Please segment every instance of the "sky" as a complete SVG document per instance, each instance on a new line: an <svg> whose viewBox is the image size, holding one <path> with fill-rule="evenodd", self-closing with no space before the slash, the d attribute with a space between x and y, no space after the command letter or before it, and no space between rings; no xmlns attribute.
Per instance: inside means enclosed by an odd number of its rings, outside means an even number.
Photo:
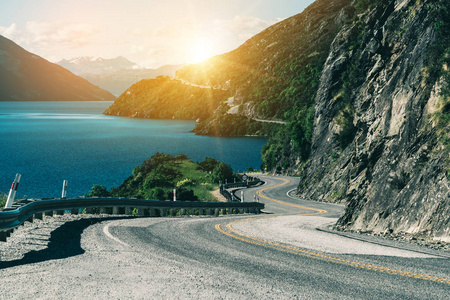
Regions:
<svg viewBox="0 0 450 300"><path fill-rule="evenodd" d="M143 67L154 68L168 64L182 64L197 63L211 56L227 52L236 48L252 36L279 21L301 12L315 0L78 0L74 1L62 0L0 0L0 34L16 43L27 50L53 62L76 57L87 56L110 58L123 56Z"/></svg>

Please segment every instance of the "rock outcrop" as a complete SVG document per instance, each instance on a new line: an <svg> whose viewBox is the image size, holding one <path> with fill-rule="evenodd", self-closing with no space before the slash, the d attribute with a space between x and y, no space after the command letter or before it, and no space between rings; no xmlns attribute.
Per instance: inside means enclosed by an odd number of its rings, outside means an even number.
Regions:
<svg viewBox="0 0 450 300"><path fill-rule="evenodd" d="M449 124L436 125L436 113L444 100L438 96L442 84L441 77L431 74L430 68L447 68L443 65L431 66L431 52L442 43L442 27L437 26L435 15L439 3L448 7L449 3L436 1L394 0L381 2L361 16L358 22L343 27L333 41L329 55L322 72L315 105L314 130L310 159L300 172L301 180L298 193L308 198L325 201L347 202L346 212L336 224L339 229L389 234L408 233L429 235L435 239L450 242L450 199L448 169L449 154L445 147L449 137ZM350 84L350 97L345 100L345 84Z"/></svg>

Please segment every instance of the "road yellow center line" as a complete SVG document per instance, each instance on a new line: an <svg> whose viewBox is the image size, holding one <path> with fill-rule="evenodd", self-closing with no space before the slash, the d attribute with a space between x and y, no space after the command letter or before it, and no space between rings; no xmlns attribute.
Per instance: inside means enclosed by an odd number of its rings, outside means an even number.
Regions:
<svg viewBox="0 0 450 300"><path fill-rule="evenodd" d="M394 269L376 265L354 261L333 256L302 249L265 240L245 234L234 229L232 225L238 223L267 218L273 218L281 216L264 216L262 217L254 217L242 219L229 223L226 226L229 231L223 229L220 224L216 224L216 228L219 232L236 239L249 243L261 246L269 247L275 249L316 259L342 264L364 269L414 278L450 284L450 279L429 275ZM278 200L262 195L262 192L267 190L276 188L290 183L290 180L286 179L282 179L284 183L274 186L265 188L257 191L257 195L268 200L276 202L281 204L312 211L312 213L296 214L297 215L310 215L323 214L328 212L324 210L306 207Z"/></svg>
<svg viewBox="0 0 450 300"><path fill-rule="evenodd" d="M312 208L299 205L271 198L267 196L265 196L261 193L267 190L277 188L288 184L291 182L290 180L281 178L284 182L280 184L258 190L256 194L260 197L261 197L274 202L285 205L302 209L312 211L314 211L314 213L304 214L301 215L310 215L323 214L328 212L325 210Z"/></svg>

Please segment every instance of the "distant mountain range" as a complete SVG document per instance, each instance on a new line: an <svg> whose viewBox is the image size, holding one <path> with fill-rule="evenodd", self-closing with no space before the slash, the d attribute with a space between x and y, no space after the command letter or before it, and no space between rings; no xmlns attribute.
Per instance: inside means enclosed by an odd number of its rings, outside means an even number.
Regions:
<svg viewBox="0 0 450 300"><path fill-rule="evenodd" d="M181 65L167 65L161 67L157 69L123 69L115 71L110 73L98 74L81 74L80 76L86 79L92 83L102 88L107 90L116 96L120 96L124 91L137 82L144 79L151 79L161 75L170 76L174 76L175 72L183 66Z"/></svg>
<svg viewBox="0 0 450 300"><path fill-rule="evenodd" d="M107 90L116 96L120 95L128 88L135 83L143 79L151 79L161 75L170 76L174 76L176 71L184 65L166 65L156 69L150 69L142 68L137 64L121 56L110 59L98 58L87 56L83 57L78 57L70 59L64 59L58 62L59 65L84 78L96 85Z"/></svg>
<svg viewBox="0 0 450 300"><path fill-rule="evenodd" d="M0 72L1 76L0 85L0 101L105 101L113 101L115 98L111 93L96 86L84 79L75 75L62 67L25 50L7 38L0 36Z"/></svg>
<svg viewBox="0 0 450 300"><path fill-rule="evenodd" d="M140 67L136 64L121 56L114 58L110 59L106 59L99 57L86 56L82 57L78 57L70 59L64 59L56 63L67 69L73 73L77 75L88 74L104 74L118 71L124 69L139 69Z"/></svg>

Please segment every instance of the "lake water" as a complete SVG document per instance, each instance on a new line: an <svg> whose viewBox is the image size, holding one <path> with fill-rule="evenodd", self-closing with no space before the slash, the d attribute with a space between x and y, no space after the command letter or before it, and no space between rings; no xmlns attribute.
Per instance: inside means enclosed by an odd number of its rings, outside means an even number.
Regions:
<svg viewBox="0 0 450 300"><path fill-rule="evenodd" d="M196 124L191 121L133 119L101 115L112 102L0 102L0 191L7 194L17 172L22 175L17 195L37 198L44 197L60 197L63 180L68 180L68 197L80 196L89 191L93 184L105 185L108 189L121 184L131 173L133 168L157 152L170 153L174 155L183 153L195 161L202 161L208 156L229 164L236 170L243 170L247 167L259 168L261 163L260 150L267 140L260 138L226 138L199 136L189 132Z"/></svg>

